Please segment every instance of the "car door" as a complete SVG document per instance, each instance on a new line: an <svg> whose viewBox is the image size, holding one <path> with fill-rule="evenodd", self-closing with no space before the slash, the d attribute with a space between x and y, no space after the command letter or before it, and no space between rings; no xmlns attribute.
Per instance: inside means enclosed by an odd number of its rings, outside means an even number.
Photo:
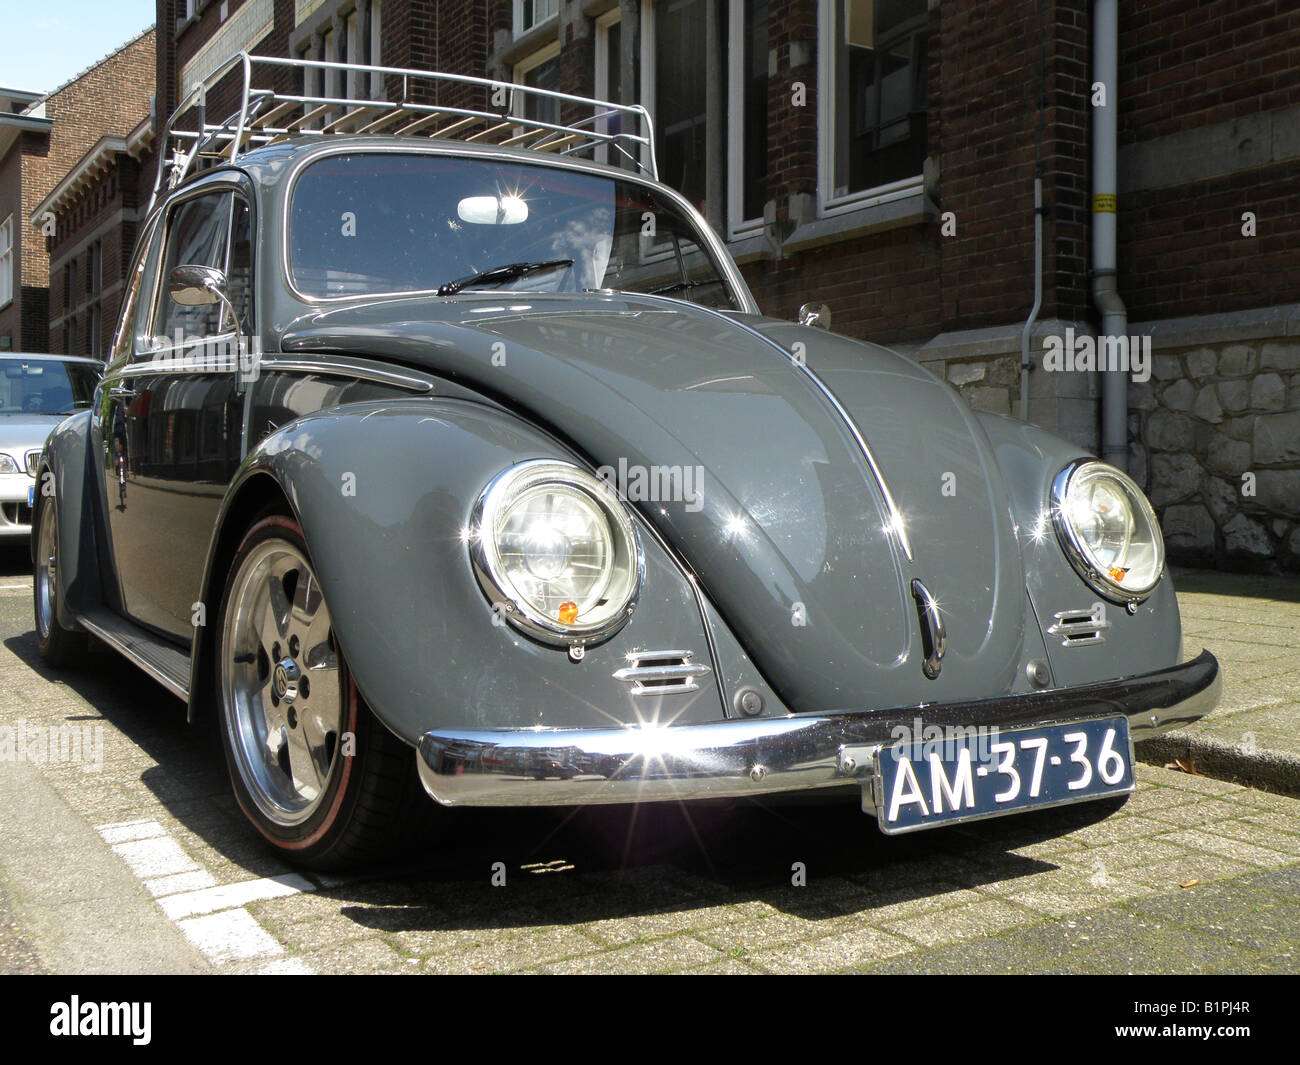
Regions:
<svg viewBox="0 0 1300 1065"><path fill-rule="evenodd" d="M208 185L168 206L143 269L151 290L140 292L129 359L114 364L104 384L104 478L110 549L123 611L128 617L186 645L191 641L195 625L205 621L196 608L207 547L224 492L242 457L243 396L238 368L238 336L247 336L252 320L252 216L248 198L230 185ZM183 305L170 298L167 279L177 266L200 265L222 270L239 320L236 324L224 304Z"/></svg>

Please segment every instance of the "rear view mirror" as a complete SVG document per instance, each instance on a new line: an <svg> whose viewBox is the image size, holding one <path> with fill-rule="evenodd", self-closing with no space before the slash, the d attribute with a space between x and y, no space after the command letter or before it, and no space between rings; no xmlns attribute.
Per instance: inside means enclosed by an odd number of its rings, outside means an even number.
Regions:
<svg viewBox="0 0 1300 1065"><path fill-rule="evenodd" d="M182 265L173 268L168 281L168 295L175 302L183 306L201 306L221 303L225 298L226 277L221 270L201 265Z"/></svg>
<svg viewBox="0 0 1300 1065"><path fill-rule="evenodd" d="M458 214L461 220L472 224L493 225L511 225L525 222L528 216L528 206L524 200L516 196L498 196L468 197L460 200L458 206Z"/></svg>

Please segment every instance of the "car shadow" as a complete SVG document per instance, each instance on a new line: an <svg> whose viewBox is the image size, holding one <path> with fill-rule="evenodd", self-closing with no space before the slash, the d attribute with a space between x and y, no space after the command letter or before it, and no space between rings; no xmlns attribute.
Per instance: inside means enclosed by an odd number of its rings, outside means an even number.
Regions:
<svg viewBox="0 0 1300 1065"><path fill-rule="evenodd" d="M760 901L785 914L807 918L868 911L876 906L1002 883L1055 868L1054 863L1014 852L1104 818L1114 807L1093 803L895 837L882 836L854 793L798 800L747 800L569 808L442 810L432 831L413 838L402 861L359 873L321 878L317 894L337 902L343 915L362 926L389 931L518 927L586 922ZM177 821L211 848L252 876L282 875L288 869L246 822L233 799L214 725L189 726L181 702L106 647L92 652L83 668L53 671L38 658L32 629L4 640L4 646L40 676L70 689L154 762L138 778ZM0 555L0 574L10 571L14 560Z"/></svg>

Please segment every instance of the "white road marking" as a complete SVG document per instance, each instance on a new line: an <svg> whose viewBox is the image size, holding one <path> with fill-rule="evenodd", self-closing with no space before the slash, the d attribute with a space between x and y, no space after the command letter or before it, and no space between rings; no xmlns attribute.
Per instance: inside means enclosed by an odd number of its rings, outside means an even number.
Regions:
<svg viewBox="0 0 1300 1065"><path fill-rule="evenodd" d="M253 917L247 910L240 908L177 921L177 925L188 939L213 962L218 964L283 954L283 948Z"/></svg>
<svg viewBox="0 0 1300 1065"><path fill-rule="evenodd" d="M316 884L294 873L218 885L214 876L192 859L157 820L146 818L97 826L97 831L111 849L123 859L178 928L214 964L282 955L285 949L244 907L247 903L319 890ZM312 969L298 959L282 959L260 970L267 973L310 974ZM325 886L343 882L343 878L329 878Z"/></svg>
<svg viewBox="0 0 1300 1065"><path fill-rule="evenodd" d="M153 820L145 819L134 821L117 823L100 826L97 830L106 843L111 845L129 841L166 836L166 832L161 824Z"/></svg>
<svg viewBox="0 0 1300 1065"><path fill-rule="evenodd" d="M158 901L167 916L174 920L244 905L249 902L287 896L315 889L313 884L297 874L286 874L280 876L227 884L169 896Z"/></svg>
<svg viewBox="0 0 1300 1065"><path fill-rule="evenodd" d="M216 884L215 878L204 869L195 872L179 873L144 881L145 887L155 898L212 887Z"/></svg>
<svg viewBox="0 0 1300 1065"><path fill-rule="evenodd" d="M137 877L143 880L179 873L198 871L200 866L188 857L176 841L165 835L160 837L129 841L113 845L112 850L125 860Z"/></svg>

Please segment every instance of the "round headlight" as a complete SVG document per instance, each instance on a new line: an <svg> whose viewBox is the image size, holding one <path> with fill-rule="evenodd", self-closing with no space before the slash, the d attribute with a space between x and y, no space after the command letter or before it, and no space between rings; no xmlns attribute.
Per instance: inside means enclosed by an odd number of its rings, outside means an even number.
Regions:
<svg viewBox="0 0 1300 1065"><path fill-rule="evenodd" d="M643 560L637 533L622 501L606 482L570 463L535 459L507 469L490 483L476 506L470 543L477 574L490 600L502 607L507 619L530 634L557 644L584 643L611 635L630 615L643 575Z"/></svg>
<svg viewBox="0 0 1300 1065"><path fill-rule="evenodd" d="M1052 511L1054 523L1065 553L1082 578L1095 590L1113 600L1126 601L1142 597L1156 586L1164 569L1164 544L1156 517L1143 492L1132 479L1118 469L1100 461L1086 460L1073 463L1059 474L1052 485Z"/></svg>

